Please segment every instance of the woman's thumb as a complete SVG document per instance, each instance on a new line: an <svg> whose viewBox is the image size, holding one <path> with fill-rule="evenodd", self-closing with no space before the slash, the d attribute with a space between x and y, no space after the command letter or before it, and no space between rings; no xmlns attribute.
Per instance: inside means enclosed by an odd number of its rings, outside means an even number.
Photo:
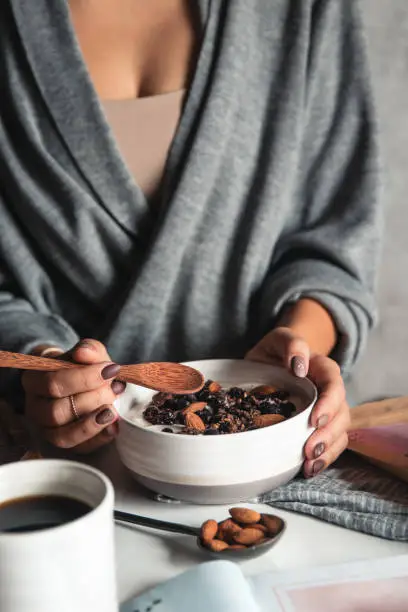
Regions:
<svg viewBox="0 0 408 612"><path fill-rule="evenodd" d="M72 349L72 358L74 362L88 365L111 361L110 357L105 346L97 340L91 339L83 339Z"/></svg>

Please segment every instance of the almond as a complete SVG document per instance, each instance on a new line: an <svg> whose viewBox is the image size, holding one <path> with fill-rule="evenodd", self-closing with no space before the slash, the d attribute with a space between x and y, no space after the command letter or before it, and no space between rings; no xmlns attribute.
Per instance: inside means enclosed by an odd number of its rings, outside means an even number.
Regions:
<svg viewBox="0 0 408 612"><path fill-rule="evenodd" d="M229 509L229 512L233 520L240 524L248 525L254 523L258 523L261 518L261 514L253 510L239 507Z"/></svg>
<svg viewBox="0 0 408 612"><path fill-rule="evenodd" d="M248 525L248 528L254 528L259 530L262 531L264 535L268 534L269 532L268 528L264 525L260 523L254 523Z"/></svg>
<svg viewBox="0 0 408 612"><path fill-rule="evenodd" d="M183 414L185 415L188 413L195 413L202 410L207 406L206 402L193 402L183 410Z"/></svg>
<svg viewBox="0 0 408 612"><path fill-rule="evenodd" d="M207 543L214 539L217 533L218 529L218 523L214 520L209 519L202 524L201 529L200 537L203 542Z"/></svg>
<svg viewBox="0 0 408 612"><path fill-rule="evenodd" d="M256 427L261 428L270 426L281 422L286 420L284 416L279 414L262 414L253 418L253 422Z"/></svg>
<svg viewBox="0 0 408 612"><path fill-rule="evenodd" d="M239 525L230 519L227 519L219 523L218 527L217 538L226 541L230 541L235 533L242 529Z"/></svg>
<svg viewBox="0 0 408 612"><path fill-rule="evenodd" d="M217 393L217 392L221 391L222 387L221 386L218 382L212 381L209 386L208 389L210 393Z"/></svg>
<svg viewBox="0 0 408 612"><path fill-rule="evenodd" d="M272 386L266 385L259 385L251 390L249 394L269 395L275 393L277 390L277 388Z"/></svg>
<svg viewBox="0 0 408 612"><path fill-rule="evenodd" d="M268 535L273 536L280 532L283 526L283 521L279 517L271 515L266 514L262 514L261 519L262 524L267 528Z"/></svg>
<svg viewBox="0 0 408 612"><path fill-rule="evenodd" d="M216 539L214 539L207 543L206 542L206 546L211 550L215 552L220 552L230 547L229 546L226 542Z"/></svg>
<svg viewBox="0 0 408 612"><path fill-rule="evenodd" d="M264 538L264 534L261 530L254 528L247 528L247 527L237 532L239 533L234 534L233 538L235 542L239 544L243 544L247 546L252 545L258 542Z"/></svg>
<svg viewBox="0 0 408 612"><path fill-rule="evenodd" d="M201 418L196 414L192 412L187 412L185 415L185 423L188 428L194 429L198 431L205 431L205 425Z"/></svg>

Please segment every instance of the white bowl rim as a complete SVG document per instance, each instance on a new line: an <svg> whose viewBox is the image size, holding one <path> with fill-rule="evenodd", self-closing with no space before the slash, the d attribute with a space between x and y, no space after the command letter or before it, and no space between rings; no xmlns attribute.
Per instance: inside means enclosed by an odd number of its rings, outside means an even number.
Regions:
<svg viewBox="0 0 408 612"><path fill-rule="evenodd" d="M183 435L176 433L172 433L155 430L141 426L125 416L120 414L120 421L124 421L129 425L144 433L155 436L160 435L168 438L177 436L180 439L191 439L200 440L199 444L210 443L203 440L212 441L211 443L219 443L215 441L221 441L232 436L235 439L239 437L252 435L253 439L257 435L265 435L265 432L276 431L276 427L286 427L290 426L290 423L302 416L313 408L318 398L318 392L316 386L308 377L296 379L302 381L309 386L313 394L313 398L305 408L298 414L285 420L268 427L260 428L248 431L238 432L231 434L215 436L195 435ZM195 367L194 364L201 363L212 363L217 362L226 364L236 362L242 362L245 360L231 359L209 359L205 360L197 360L183 363L190 366ZM275 365L271 365L272 368L280 370L286 374L290 374L287 369ZM261 362L251 362L252 364L265 365L269 365Z"/></svg>

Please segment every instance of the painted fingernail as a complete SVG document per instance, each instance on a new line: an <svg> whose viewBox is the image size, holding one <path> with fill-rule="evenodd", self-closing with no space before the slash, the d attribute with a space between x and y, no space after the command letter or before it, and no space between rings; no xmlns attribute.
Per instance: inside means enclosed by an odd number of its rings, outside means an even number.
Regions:
<svg viewBox="0 0 408 612"><path fill-rule="evenodd" d="M83 339L84 340L80 340L77 345L77 348L84 348L92 350L94 350L94 346L92 341L91 340Z"/></svg>
<svg viewBox="0 0 408 612"><path fill-rule="evenodd" d="M299 356L296 356L292 358L291 363L291 368L294 374L299 377L303 378L306 377L307 373L306 366L304 358Z"/></svg>
<svg viewBox="0 0 408 612"><path fill-rule="evenodd" d="M119 430L118 424L117 423L113 423L115 424L109 425L104 429L105 434L110 437L115 437L117 434Z"/></svg>
<svg viewBox="0 0 408 612"><path fill-rule="evenodd" d="M113 378L119 373L120 368L121 367L117 364L112 363L112 364L105 366L103 370L101 372L102 378L106 380Z"/></svg>
<svg viewBox="0 0 408 612"><path fill-rule="evenodd" d="M328 415L322 415L317 421L317 427L320 428L326 426L329 420L329 419Z"/></svg>
<svg viewBox="0 0 408 612"><path fill-rule="evenodd" d="M324 462L321 460L317 460L313 465L313 470L312 468L313 474L315 476L321 472L324 468Z"/></svg>
<svg viewBox="0 0 408 612"><path fill-rule="evenodd" d="M315 459L316 459L321 456L324 452L325 450L325 446L324 442L319 442L314 448L313 455Z"/></svg>
<svg viewBox="0 0 408 612"><path fill-rule="evenodd" d="M95 418L97 424L100 425L105 425L113 422L116 416L113 411L109 408L105 408L99 412L98 413Z"/></svg>
<svg viewBox="0 0 408 612"><path fill-rule="evenodd" d="M124 392L124 391L126 388L126 383L122 381L116 380L114 380L111 385L112 390L115 395L119 395Z"/></svg>

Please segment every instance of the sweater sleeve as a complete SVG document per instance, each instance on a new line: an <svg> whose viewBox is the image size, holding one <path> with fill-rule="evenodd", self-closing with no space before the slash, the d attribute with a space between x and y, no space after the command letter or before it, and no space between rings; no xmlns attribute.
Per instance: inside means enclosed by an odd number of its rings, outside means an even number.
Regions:
<svg viewBox="0 0 408 612"><path fill-rule="evenodd" d="M302 221L298 229L282 237L277 246L277 257L265 284L261 300L261 308L275 320L283 306L302 297L313 297L329 310L337 326L339 340L332 356L339 362L345 374L361 354L369 330L376 321L376 312L374 299L382 230L376 125L373 109L364 33L356 0L315 0L313 7L305 103L304 134L297 192L298 205L302 213Z"/></svg>
<svg viewBox="0 0 408 612"><path fill-rule="evenodd" d="M66 350L75 344L79 339L75 331L59 316L36 312L32 305L25 299L16 295L13 291L12 283L0 261L0 348L3 350L28 353L38 344L47 344L56 345ZM0 397L7 397L14 405L19 404L19 378L16 370L0 369Z"/></svg>

